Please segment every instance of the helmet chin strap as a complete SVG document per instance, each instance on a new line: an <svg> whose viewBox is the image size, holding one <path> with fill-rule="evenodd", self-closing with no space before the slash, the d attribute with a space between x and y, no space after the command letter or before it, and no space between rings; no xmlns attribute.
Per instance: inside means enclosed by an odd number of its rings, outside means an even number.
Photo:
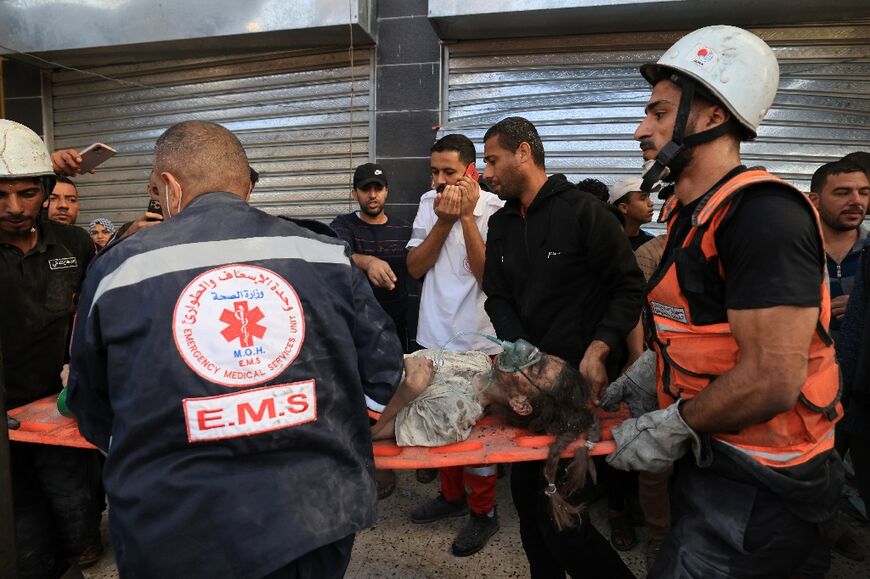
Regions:
<svg viewBox="0 0 870 579"><path fill-rule="evenodd" d="M661 150L648 169L644 172L641 190L648 193L652 192L655 184L668 176L671 171L669 165L677 156L682 151L713 140L727 133L732 126L733 115L728 121L711 129L684 137L687 122L695 94L696 82L674 73L669 79L680 87L682 91L671 139Z"/></svg>

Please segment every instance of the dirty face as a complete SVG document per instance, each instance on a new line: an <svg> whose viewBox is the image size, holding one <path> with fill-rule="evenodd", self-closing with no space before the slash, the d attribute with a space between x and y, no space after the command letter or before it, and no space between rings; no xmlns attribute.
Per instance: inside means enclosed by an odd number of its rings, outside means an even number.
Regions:
<svg viewBox="0 0 870 579"><path fill-rule="evenodd" d="M545 355L538 363L518 371L504 371L500 369L497 362L493 361L493 397L504 405L508 405L516 414L523 415L529 414L532 409L530 401L539 395L541 391L549 391L557 387L557 379L567 362L557 357Z"/></svg>
<svg viewBox="0 0 870 579"><path fill-rule="evenodd" d="M11 180L0 180L0 233L4 236L17 236L30 235L31 229L35 226L42 207L43 197L43 192L38 179L15 179Z"/></svg>

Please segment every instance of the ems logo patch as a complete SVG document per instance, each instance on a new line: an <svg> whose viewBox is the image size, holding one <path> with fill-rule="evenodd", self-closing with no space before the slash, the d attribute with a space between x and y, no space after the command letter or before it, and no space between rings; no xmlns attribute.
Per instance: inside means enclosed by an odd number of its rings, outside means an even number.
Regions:
<svg viewBox="0 0 870 579"><path fill-rule="evenodd" d="M53 270L72 269L78 267L77 259L74 255L69 257L50 259L48 260L49 268Z"/></svg>
<svg viewBox="0 0 870 579"><path fill-rule="evenodd" d="M691 60L694 64L698 65L705 69L708 66L713 66L718 60L718 54L712 49L705 46L699 45L696 49L694 54L690 54Z"/></svg>
<svg viewBox="0 0 870 579"><path fill-rule="evenodd" d="M183 406L189 442L197 442L241 437L300 425L317 420L315 383L313 379L302 382L276 385L217 396L183 399Z"/></svg>
<svg viewBox="0 0 870 579"><path fill-rule="evenodd" d="M298 355L304 340L304 315L298 296L290 284L275 272L258 266L238 264L219 267L200 274L183 290L176 303L173 318L173 334L176 347L182 358L195 373L212 382L230 387L244 387L263 383L277 376L287 368Z"/></svg>
<svg viewBox="0 0 870 579"><path fill-rule="evenodd" d="M653 314L669 319L683 323L688 323L688 319L685 310L679 307L671 306L652 301L651 304Z"/></svg>

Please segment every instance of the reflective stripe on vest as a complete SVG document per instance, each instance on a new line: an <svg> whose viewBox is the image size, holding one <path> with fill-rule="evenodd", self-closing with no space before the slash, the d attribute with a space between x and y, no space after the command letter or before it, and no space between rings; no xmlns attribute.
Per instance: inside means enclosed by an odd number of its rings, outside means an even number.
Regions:
<svg viewBox="0 0 870 579"><path fill-rule="evenodd" d="M807 378L796 406L763 423L749 426L737 433L713 434L715 438L739 450L760 463L768 466L785 467L800 464L833 447L833 425L841 415L839 373L827 331L830 319L830 298L826 279L823 275L820 290L822 298L819 321L808 352ZM704 389L711 381L733 369L739 359L739 348L727 321L703 325L692 324L690 303L680 286L674 261L675 249L652 282L647 298L654 331L653 344L658 354L658 384L660 404L664 407L678 398L690 399ZM718 255L715 244L715 234L725 217L736 193L748 186L760 183L785 185L811 207L809 200L794 187L765 171L749 170L735 176L699 201L692 220L692 226L681 246L687 248L694 244L708 263ZM667 205L668 230L670 235L675 201ZM822 235L817 215L813 207L821 255L823 254ZM719 274L724 280L725 274L720 262ZM824 272L824 259L819 264Z"/></svg>

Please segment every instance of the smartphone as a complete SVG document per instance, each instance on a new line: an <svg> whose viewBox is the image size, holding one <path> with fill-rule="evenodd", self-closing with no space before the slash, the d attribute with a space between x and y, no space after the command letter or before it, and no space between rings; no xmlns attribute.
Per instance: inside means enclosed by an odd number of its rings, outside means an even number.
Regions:
<svg viewBox="0 0 870 579"><path fill-rule="evenodd" d="M470 176L474 181L478 181L480 176L476 168L474 163L470 163L465 171L464 176Z"/></svg>
<svg viewBox="0 0 870 579"><path fill-rule="evenodd" d="M162 211L162 207L159 201L152 198L149 202L146 212L159 214L163 215ZM158 221L157 219L151 218L147 218L147 221Z"/></svg>
<svg viewBox="0 0 870 579"><path fill-rule="evenodd" d="M102 143L94 143L78 154L82 159L79 169L82 173L88 172L101 164L116 154L116 150Z"/></svg>

